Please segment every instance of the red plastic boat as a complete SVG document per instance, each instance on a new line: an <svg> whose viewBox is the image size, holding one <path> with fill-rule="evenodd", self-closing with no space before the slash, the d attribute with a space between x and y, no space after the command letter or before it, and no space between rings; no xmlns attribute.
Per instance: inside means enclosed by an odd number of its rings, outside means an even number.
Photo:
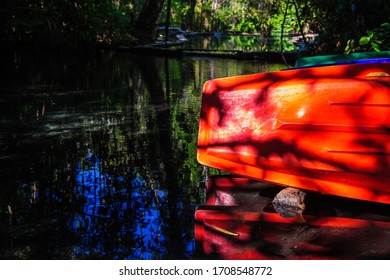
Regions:
<svg viewBox="0 0 390 280"><path fill-rule="evenodd" d="M282 218L272 207L272 198L283 188L276 186L244 178L228 176L229 177L211 177L207 182L207 197L206 204L199 207L195 214L195 236L198 258L215 259L388 259L390 255L389 247L390 243L390 205L354 200L339 197L322 195L315 192L307 192L306 202L307 206L304 212L305 223L294 218Z"/></svg>
<svg viewBox="0 0 390 280"><path fill-rule="evenodd" d="M257 180L338 196L390 204L390 63L339 65L297 69L210 80L205 83L202 98L198 144L198 160L201 164Z"/></svg>

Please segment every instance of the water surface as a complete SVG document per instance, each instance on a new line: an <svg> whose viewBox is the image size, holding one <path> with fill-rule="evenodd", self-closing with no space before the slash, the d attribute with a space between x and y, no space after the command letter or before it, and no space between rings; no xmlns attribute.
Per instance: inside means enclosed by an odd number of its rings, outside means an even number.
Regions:
<svg viewBox="0 0 390 280"><path fill-rule="evenodd" d="M191 39L182 46L181 47L185 48L201 50L211 50L228 51L235 50L233 51L255 52L280 51L281 47L280 37L267 37L252 35L234 35L218 34L220 35L206 36L201 36ZM299 48L290 40L291 38L286 35L283 39L283 51L295 51Z"/></svg>
<svg viewBox="0 0 390 280"><path fill-rule="evenodd" d="M1 67L0 90L0 259L194 259L193 220L196 207L204 201L203 167L196 162L196 146L201 92L204 81L214 78L276 70L285 66L251 61L238 61L223 59L207 59L186 57L182 59L146 56L109 52L82 56L78 55L70 56L23 53L8 55Z"/></svg>

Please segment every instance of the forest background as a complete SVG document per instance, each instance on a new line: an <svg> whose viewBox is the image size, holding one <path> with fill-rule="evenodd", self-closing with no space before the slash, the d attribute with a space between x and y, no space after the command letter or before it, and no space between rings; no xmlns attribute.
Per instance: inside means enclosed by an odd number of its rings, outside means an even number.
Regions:
<svg viewBox="0 0 390 280"><path fill-rule="evenodd" d="M86 49L100 47L115 47L121 44L139 44L153 41L156 27L162 25L176 26L196 32L243 32L266 37L279 36L281 31L285 34L303 33L312 32L319 35L314 53L347 53L353 51L372 50L377 51L389 49L390 25L390 4L388 0L231 0L80 0L3 0L0 10L0 35L1 47L9 48L56 49Z"/></svg>

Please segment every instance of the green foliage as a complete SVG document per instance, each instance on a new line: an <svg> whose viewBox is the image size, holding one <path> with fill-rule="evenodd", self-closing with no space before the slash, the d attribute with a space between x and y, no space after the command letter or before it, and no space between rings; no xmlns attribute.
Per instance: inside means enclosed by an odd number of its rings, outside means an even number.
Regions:
<svg viewBox="0 0 390 280"><path fill-rule="evenodd" d="M385 22L380 25L380 27L372 29L367 31L367 33L358 40L358 43L356 43L356 40L352 39L347 42L347 46L345 48L345 53L360 51L377 51L377 52L386 50L390 49L390 22Z"/></svg>
<svg viewBox="0 0 390 280"><path fill-rule="evenodd" d="M390 13L390 5L389 1L381 0L364 1L352 0L346 1L310 1L311 5L311 10L316 11L318 17L314 23L319 34L319 42L318 51L325 53L335 53L350 52L358 50L370 49L374 50L380 48L381 44L377 39L376 34L382 33L377 30L383 22L387 21ZM382 35L388 36L385 31ZM358 45L360 40L363 45Z"/></svg>
<svg viewBox="0 0 390 280"><path fill-rule="evenodd" d="M223 32L228 31L255 34L265 37L280 35L282 23L284 27L284 34L297 34L299 30L298 17L304 32L312 31L319 34L317 52L327 53L348 52L360 50L379 50L388 49L390 2L386 0L374 0L370 1L356 0L329 0L325 1L311 0L234 0L230 1L218 0L171 0L170 24L184 29L202 32ZM124 41L131 42L136 20L147 0L114 0L110 1L92 0L4 0L0 12L0 39L3 45L21 45L41 47L43 45L79 48L84 46L113 45ZM166 20L166 0L156 24L164 24Z"/></svg>
<svg viewBox="0 0 390 280"><path fill-rule="evenodd" d="M263 0L251 1L239 0L227 1L206 0L197 2L194 15L195 26L197 27L197 31L206 31L217 32L233 31L260 34L266 36L270 35L272 31L281 21L278 22L277 18L284 1L280 0Z"/></svg>
<svg viewBox="0 0 390 280"><path fill-rule="evenodd" d="M6 0L7 12L2 11L3 21L2 29L0 31L1 39L8 44L22 44L30 46L42 47L42 45L51 46L63 46L78 47L81 45L111 44L115 41L120 40L128 33L130 19L129 15L134 8L131 4L134 1L128 0L107 1L91 0L80 1L74 0L56 0L52 1L48 0L33 1L23 0Z"/></svg>

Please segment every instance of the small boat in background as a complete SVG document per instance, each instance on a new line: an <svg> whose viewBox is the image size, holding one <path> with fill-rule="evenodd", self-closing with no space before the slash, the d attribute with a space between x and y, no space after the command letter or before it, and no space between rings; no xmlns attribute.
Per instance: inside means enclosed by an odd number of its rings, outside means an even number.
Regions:
<svg viewBox="0 0 390 280"><path fill-rule="evenodd" d="M203 89L198 141L198 160L201 164L237 175L286 187L293 187L329 195L390 204L390 62L378 62L376 63L362 63L303 68L210 80L206 82Z"/></svg>
<svg viewBox="0 0 390 280"><path fill-rule="evenodd" d="M296 60L295 66L296 68L311 67L331 65L352 64L375 63L390 62L390 51L384 51L380 52L362 52L346 54L337 54L331 55L313 56L300 58Z"/></svg>

